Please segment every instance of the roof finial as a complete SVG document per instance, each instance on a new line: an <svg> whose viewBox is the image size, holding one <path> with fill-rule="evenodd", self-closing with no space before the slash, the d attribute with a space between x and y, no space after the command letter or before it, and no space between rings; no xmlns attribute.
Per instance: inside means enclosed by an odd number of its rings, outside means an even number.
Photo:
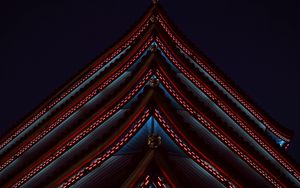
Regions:
<svg viewBox="0 0 300 188"><path fill-rule="evenodd" d="M158 0L152 0L152 2L155 6L158 2Z"/></svg>

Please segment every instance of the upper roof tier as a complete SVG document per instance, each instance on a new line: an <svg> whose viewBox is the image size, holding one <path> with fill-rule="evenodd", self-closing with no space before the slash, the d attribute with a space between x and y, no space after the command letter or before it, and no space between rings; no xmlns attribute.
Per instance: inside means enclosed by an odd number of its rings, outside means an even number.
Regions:
<svg viewBox="0 0 300 188"><path fill-rule="evenodd" d="M168 35L184 53L194 60L196 64L200 65L206 73L208 73L214 80L231 99L236 101L240 107L246 113L251 116L253 120L257 121L257 124L261 124L261 126L265 126L270 132L286 142L290 142L293 132L282 126L275 121L259 107L243 92L221 71L182 34L171 21L167 16L165 12L159 4L153 4L127 34L126 34L108 50L103 53L79 73L72 78L71 81L56 90L53 95L47 99L27 116L7 134L2 137L0 148L2 148L29 126L39 119L44 114L50 109L65 98L69 94L77 88L79 84L86 80L100 67L108 62L110 58L117 54L136 38L141 32L155 24L160 25Z"/></svg>
<svg viewBox="0 0 300 188"><path fill-rule="evenodd" d="M135 24L133 28L108 50L103 53L58 90L32 113L28 116L13 130L1 139L0 154L0 170L6 169L13 164L23 165L18 158L23 156L32 148L37 147L44 148L37 144L46 140L51 133L55 134L59 127L64 127L66 121L80 110L83 114L96 112L92 115L99 116L109 112L101 122L118 110L108 111L128 102L129 98L137 94L139 90L133 87L142 87L151 76L159 81L162 86L161 90L168 96L172 104L160 107L169 118L170 123L176 111L184 110L199 123L203 124L211 133L254 169L270 182L275 185L282 181L277 179L277 175L283 177L274 166L274 164L291 179L296 182L300 179L299 172L294 162L287 157L282 148L287 147L292 136L291 132L278 124L258 107L227 77L190 42L183 35L172 23L160 5L154 2L142 18ZM127 75L129 83L120 84L121 90L115 93L105 93L106 97L114 94L115 100L108 104L100 105L99 109L90 109L85 105L91 103L96 96L108 87L112 85L115 80L127 80ZM70 141L67 149L64 145L69 138L63 138L56 148L61 149L57 156L51 154L52 150L47 151L47 155L42 154L40 161L45 160L44 167L50 160L46 157L51 156L53 161L85 136L80 136L89 132L79 131L71 137L79 136L74 143ZM41 169L36 165L39 161L26 164L29 170L38 169L29 175L22 174L24 179L19 181L20 185L29 179ZM76 124L76 126L83 126L82 130L96 119L93 117L83 124ZM187 140L197 141L193 136L182 134L181 136ZM143 103L137 104L144 108L153 96L149 96ZM163 103L164 98L156 97L155 104ZM268 168L264 168L264 163L269 164ZM131 114L130 117L135 118L140 117ZM218 178L222 181L223 177L219 174ZM137 63L144 59L144 64ZM126 92L130 92L130 96L126 96ZM132 121L128 119L126 126ZM183 129L183 133L191 133ZM115 102L124 99L122 103ZM77 128L70 125L70 129ZM228 165L226 170L231 171ZM160 117L158 111L156 118ZM141 81L142 77L148 78ZM141 110L135 113L142 113ZM174 122L174 127L178 123ZM212 169L204 165L208 169Z"/></svg>

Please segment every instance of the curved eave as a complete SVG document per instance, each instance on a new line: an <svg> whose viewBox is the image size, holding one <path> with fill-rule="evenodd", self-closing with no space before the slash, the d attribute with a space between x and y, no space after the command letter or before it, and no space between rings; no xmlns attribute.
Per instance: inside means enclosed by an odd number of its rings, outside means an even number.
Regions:
<svg viewBox="0 0 300 188"><path fill-rule="evenodd" d="M114 153L119 150L122 145L127 142L128 138L132 136L134 132L135 132L140 128L142 123L148 118L149 114L149 110L146 109L148 102L151 98L153 91L149 88L139 95L142 95L138 97L138 101L136 101L134 107L131 111L127 113L129 115L122 118L126 121L118 121L121 123L109 132L113 132L109 136L109 138L105 139L103 143L99 144L96 149L94 149L77 162L68 167L67 171L63 171L59 170L60 175L52 181L46 183L52 186L54 184L58 184L73 175L76 175L76 171L80 170L84 166L89 166L89 169L93 169L95 167L94 164L100 161L93 161L91 166L90 160L91 161L93 157L100 155L101 157L102 152L107 152L103 157L106 159ZM23 184L25 180L17 182L13 182L17 187ZM134 128L128 132L130 126L131 128L134 123ZM115 145L116 141L118 141L119 145ZM88 173L89 170L85 172ZM138 121L136 120L141 119Z"/></svg>
<svg viewBox="0 0 300 188"><path fill-rule="evenodd" d="M98 150L97 153L91 154L84 158L83 162L77 164L70 170L62 175L54 181L50 183L50 187L55 186L65 185L67 187L71 186L74 182L74 180L78 180L80 178L85 174L94 169L104 161L100 160L95 162L95 157L100 156L98 157L105 158L109 158L106 156L110 156L118 150L119 150L122 145L139 130L142 124L148 119L149 115L149 110L146 109L146 105L152 94L151 95L151 91L145 98L141 104L138 105L142 108L138 108L134 113L129 116L133 117L122 124L126 127L124 127L121 132L120 130L117 135L116 133L108 139L106 144L103 144L103 147L108 148L113 148L110 150L108 150L106 155L103 154L104 149ZM133 125L133 124L137 119L141 119L135 123L132 131L128 131L129 127ZM119 143L112 144L120 138L122 138ZM79 173L84 169L86 169L84 174ZM144 115L141 114L144 112Z"/></svg>
<svg viewBox="0 0 300 188"><path fill-rule="evenodd" d="M91 72L106 65L107 62L127 47L135 42L134 40L139 36L142 38L125 59L115 68L106 73L105 78L101 83L107 82L112 75L114 80L119 77L121 73L131 66L157 36L149 28L153 29L157 22L161 23L157 19L165 24L169 32L165 28L161 31L173 36L169 38L178 44L181 44L182 49L188 52L190 56L197 59L204 64L209 73L220 83L226 87L228 92L237 97L238 101L251 111L257 113L256 116L275 134L289 142L292 135L288 130L281 127L259 108L237 87L210 61L191 44L183 35L172 23L168 18L162 8L157 5L151 7L130 32L123 36L121 40L95 60L74 77L63 87L57 90L53 96L49 98L24 120L11 132L2 138L1 142L5 144L8 140L26 125L30 126L30 121L45 111L49 110L49 105L54 102L60 100L61 97L83 79L89 78ZM118 101L127 98L126 95L141 78L143 76L147 76L146 81L144 80L143 84L148 80L152 73L156 71L156 75L165 83L171 83L169 87L165 87L175 89L173 93L180 96L182 103L178 100L186 109L194 109L196 113L203 113L203 117L210 123L217 127L216 122L198 108L197 110L197 104L193 104L193 100L185 97L185 93L181 91L174 81L172 72L164 71L164 66L154 62L164 59L159 54L152 65L150 61L145 64L144 70L136 74L138 76L121 92L113 97L118 99L112 102L110 107L98 109L105 111L116 106ZM223 142L231 141L235 144L229 146L233 148L239 147L235 152L243 151L242 154L249 156L247 163L253 163L260 168L254 168L261 173L261 170L268 174L266 177L269 181L273 179L275 186L283 182L277 179L277 175L273 175L271 169L265 169L261 161L255 158L254 153L249 153L242 148L242 144L238 143L235 138L230 138L225 130L223 133L221 129L221 135L227 138ZM120 139L131 124L139 118L141 118L141 114L148 106L152 93L140 104L138 104L140 108L135 110L133 115L129 116L127 122L123 125L124 130L119 130L118 134L113 134L99 149L102 153L106 148L111 146L116 139ZM82 164L76 163L74 167L59 178L53 182L58 185L65 181L72 182L72 178L83 166L88 164L87 161L91 161L98 153L87 156ZM1 166L10 160L16 160L15 154L24 148L31 148L31 141L34 141L39 132L35 132L23 143L14 148L11 153L1 159ZM88 88L88 90L78 95L68 106L74 105L80 102L80 100L94 92L100 84L99 80L95 84ZM285 166L291 173L299 179L298 170L288 159L283 158L279 152L279 158L274 157L280 162L286 161L293 167ZM46 160L55 150L49 152L38 161L29 167L26 172L17 177L18 180L38 165ZM69 112L66 106L56 118L60 118ZM64 147L65 141L70 141L70 138L64 138L58 147ZM175 50L168 46L167 41L163 41L169 50L175 55ZM195 73L189 69L188 72L196 79L200 80ZM185 137L185 141L192 144L184 133L180 137ZM42 125L47 128L52 124L48 122ZM184 68L184 61L179 58L179 62ZM76 132L71 138L80 134L80 130ZM84 122L83 127L87 126L91 122ZM157 99L156 103L162 103L163 101ZM226 178L219 178L219 180L224 182ZM159 113L154 117L159 118ZM147 111L147 118L149 115L149 111ZM135 56L130 63L130 59ZM173 121L170 117L168 121ZM160 15L155 17L151 15ZM161 64L167 64L167 61ZM109 115L115 114L115 111ZM159 29L155 31L161 32ZM198 156L202 153L198 152ZM211 170L210 173L215 174ZM151 92L154 92L152 87ZM176 127L173 122L173 127ZM15 182L10 182L10 185ZM146 46L142 44L147 43ZM201 156L205 158L206 155ZM217 167L223 173L221 169ZM224 177L228 175L226 173Z"/></svg>
<svg viewBox="0 0 300 188"><path fill-rule="evenodd" d="M52 126L55 124L49 124L49 126L46 126L46 131L41 132L39 135L37 131L38 137L31 135L31 137L22 145L14 148L13 152L10 152L8 156L2 158L1 163L1 168L5 167L13 161L19 156L21 155L32 146L42 138L48 134L52 130L57 126L59 126L60 125L56 123L55 122L56 126ZM119 67L119 73L114 75L114 79L108 76L107 78L110 82L105 81L104 84L106 84L105 88L112 81L118 77L116 75L120 74L126 70L130 65L134 63L134 60L138 58L149 44L150 44L152 40L148 39L150 40L146 43L148 44L143 45L143 48L139 50L139 53L135 54L134 59L129 61L130 62L124 61L124 63L128 63L120 69ZM88 95L91 99L91 95L95 95L98 93L94 91L98 90L94 88L94 90L89 89L88 93L82 96L85 98L81 100L80 104L81 104L83 100L87 102L85 97L83 96ZM60 115L68 114L70 115L69 111L71 111L75 112L71 109L74 109L72 108L65 112ZM59 120L63 120L60 117ZM78 106L77 104L75 107ZM101 87L103 86L102 84Z"/></svg>
<svg viewBox="0 0 300 188"><path fill-rule="evenodd" d="M92 117L83 122L81 126L69 135L67 135L56 145L51 147L54 148L43 154L38 160L26 167L26 171L21 170L19 174L10 181L11 183L16 182L21 179L25 181L25 179L28 180L32 176L37 173L44 168L46 168L49 163L55 160L68 151L66 148L70 148L79 142L86 135L94 130L98 126L95 126L96 122L100 121L98 127L103 122L115 114L119 110L127 104L147 82L150 78L153 72L150 68L150 63L153 58L153 53L145 62L138 73L132 76L132 82L124 87L122 89L117 95L109 99L106 104L102 106L96 111ZM36 173L30 173L30 171L34 171Z"/></svg>
<svg viewBox="0 0 300 188"><path fill-rule="evenodd" d="M12 139L16 136L21 133L20 130L24 130L34 122L39 117L44 114L49 110L49 106L53 106L53 104L58 102L63 99L62 95L63 96L75 89L77 84L89 78L89 74L96 68L99 69L104 66L105 66L108 61L113 58L121 51L127 47L132 43L133 43L135 38L139 36L149 25L151 16L155 8L151 6L142 17L138 20L136 24L134 24L128 32L121 37L121 40L117 40L111 47L103 51L101 54L88 64L78 73L73 77L67 81L60 87L54 91L54 92L32 111L26 115L24 117L16 126L13 126L11 130L7 131L7 134L2 135L0 143L1 143L0 149L6 145Z"/></svg>
<svg viewBox="0 0 300 188"><path fill-rule="evenodd" d="M129 68L134 64L135 60L139 58L145 50L149 46L153 39L151 35L152 29L147 32L138 45L131 49L131 53L127 56L115 67L104 75L91 86L89 86L87 90L80 94L75 96L75 98L61 109L60 109L58 114L51 118L41 126L40 126L33 132L21 143L15 146L7 153L1 157L1 169L8 164L4 163L10 158L10 162L12 162L12 158L14 155L25 152L24 148L29 149L33 144L33 140L35 144L39 140L45 136L67 118L77 110L72 109L78 108L79 103L82 106L90 100L100 91L107 87L110 83L116 79ZM42 132L43 136L41 136L41 131L39 131L44 129L48 132ZM40 139L36 139L37 135L39 135Z"/></svg>
<svg viewBox="0 0 300 188"><path fill-rule="evenodd" d="M296 172L299 171L295 167L298 165L292 160L284 153L280 150L273 140L272 140L266 135L259 132L254 128L251 128L248 124L247 120L243 119L242 120L244 121L244 125L248 126L250 127L243 127L246 133L250 135L254 135L253 139L257 141L261 146L263 148L268 152L280 163L287 169L294 168ZM198 85L194 83L194 80L199 80L195 82L201 81L197 75L193 74L193 70L188 70L190 69L185 67L184 63L188 63L178 59L179 58L166 41L160 37L161 38L156 38L156 42L157 41L159 46L160 46L160 42L158 40L162 40L162 45L166 46L166 52L164 48L162 48L162 50L166 55L168 58L172 59L178 62L178 63L179 64L174 66L181 70L182 70L186 73L180 72L182 73L188 77L190 81L196 85ZM237 122L241 122L239 115L234 117L233 119ZM233 110L233 111L225 112L230 116L231 116L237 112ZM219 97L216 93L215 95L213 95L212 101L214 101L214 98L218 98ZM213 93L210 89L208 85L205 90L211 92L209 93ZM161 36L163 36L163 33L161 33ZM177 66L180 64L180 68ZM200 90L199 86L197 86ZM219 100L215 100L221 102ZM293 174L292 170L291 173ZM204 85L206 85L205 82ZM169 57L171 56L172 58Z"/></svg>
<svg viewBox="0 0 300 188"><path fill-rule="evenodd" d="M172 79L165 73L163 73L163 69L159 67L159 72L157 72L158 77L162 82L165 87L179 102L181 104L188 110L190 114L191 114L203 124L211 131L224 143L242 158L249 164L259 173L263 175L268 181L272 182L275 186L283 185L280 180L261 164L259 160L257 160L255 156L247 151L237 143L235 139L232 138L220 127L216 125L214 120L209 118L206 114L194 106L194 103L187 99L187 97L177 88L175 83L172 83Z"/></svg>
<svg viewBox="0 0 300 188"><path fill-rule="evenodd" d="M83 176L75 172L82 172L81 171L80 169L76 169L76 170L74 173L72 170L72 174L67 174L65 175L69 178L64 178L58 181L59 182L55 185L62 185L68 187L72 185L74 183L81 178L83 177ZM143 163L146 161L141 161L141 164L138 164L137 167L136 172L135 170L132 174L136 175L133 177L129 176L129 177L128 181L124 183L125 185L131 187L132 184L135 183L141 174L139 173L143 173L145 170L145 166L142 166L147 164ZM135 131L131 134L129 139L127 136L122 136L123 138L126 137L128 138L126 142L127 142L132 138L133 138L136 133L137 133L137 129L133 127L132 127L130 131L124 131L130 133L132 129L133 130ZM95 161L95 158L90 158L89 161ZM148 161L152 159L147 157L146 155L146 160ZM168 182L175 182L177 181L171 178L172 180ZM180 144L178 144L178 148L179 146L182 150L182 145ZM91 170L95 169L98 165L90 169ZM169 172L168 171L167 176L171 174L173 174ZM176 185L180 185L179 183L175 183ZM160 117L155 115L153 115L158 118ZM118 138L121 138L121 136L118 136ZM159 167L162 167L164 169L166 168L161 166ZM215 176L215 174L212 174L212 176ZM141 118L140 117L136 119L136 120ZM79 179L78 179L74 177L78 177ZM116 144L114 145L118 145L120 144ZM139 129L142 127L138 128ZM83 169L85 168L80 168ZM163 170L166 171L168 170ZM71 180L73 179L74 181Z"/></svg>
<svg viewBox="0 0 300 188"><path fill-rule="evenodd" d="M198 62L204 63L207 69L211 74L218 82L222 82L226 87L231 89L230 90L226 89L229 93L236 97L238 101L251 112L254 113L253 115L257 116L260 121L264 124L276 135L287 141L290 141L293 135L293 132L285 127L281 126L279 123L274 120L266 113L251 100L239 87L235 85L233 81L229 78L211 61L194 45L186 38L183 34L172 22L168 17L166 13L161 6L157 6L159 15L163 22L168 28L171 33L174 37L179 43L183 49L188 51L191 56L198 59Z"/></svg>
<svg viewBox="0 0 300 188"><path fill-rule="evenodd" d="M166 122L161 114L165 115L167 109L164 109L164 108L160 106L159 110L155 108L155 112L154 117L156 117L158 121L163 127L168 134L181 149L193 160L200 166L213 176L220 182L223 184L227 184L236 187L240 187L240 184L235 180L228 174L224 173L223 169L219 168L216 164L212 163L212 161L207 159L205 155L198 150L189 140L186 135L182 134L176 127L177 127L175 123L169 119L167 120L171 122L171 123ZM183 139L182 141L176 132L180 132L179 133L180 135ZM159 100L155 102L158 103L163 103L163 102ZM186 144L187 142L190 146L190 147ZM175 133L172 129L176 130Z"/></svg>

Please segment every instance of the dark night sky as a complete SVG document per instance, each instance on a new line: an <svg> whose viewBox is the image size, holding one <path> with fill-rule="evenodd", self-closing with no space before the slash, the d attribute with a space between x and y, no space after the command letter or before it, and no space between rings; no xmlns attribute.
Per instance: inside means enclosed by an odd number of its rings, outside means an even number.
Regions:
<svg viewBox="0 0 300 188"><path fill-rule="evenodd" d="M0 5L0 81L1 88L0 123L2 134L17 121L38 105L58 87L63 84L100 53L123 35L145 11L150 4L152 0L113 0L105 1L95 0L25 1L11 0ZM299 75L300 61L300 13L298 9L297 0L197 0L174 1L168 0L160 0L162 5L173 21L188 38L214 62L222 70L230 77L261 107L284 126L294 131L295 135L292 144L289 149L289 153L299 162L300 158L300 130L298 124L300 100Z"/></svg>

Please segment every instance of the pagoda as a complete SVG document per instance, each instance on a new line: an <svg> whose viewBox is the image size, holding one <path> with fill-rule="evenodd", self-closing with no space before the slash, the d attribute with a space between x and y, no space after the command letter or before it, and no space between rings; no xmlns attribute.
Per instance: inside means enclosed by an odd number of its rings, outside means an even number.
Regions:
<svg viewBox="0 0 300 188"><path fill-rule="evenodd" d="M0 147L0 187L64 187L155 187L159 188L180 187L286 187L300 187L300 171L298 165L285 153L293 133L281 126L258 107L225 76L219 69L191 44L172 23L160 5L154 0L152 5L141 18L124 37L87 66L68 83L59 89L54 95L47 99L8 133L1 138Z"/></svg>

